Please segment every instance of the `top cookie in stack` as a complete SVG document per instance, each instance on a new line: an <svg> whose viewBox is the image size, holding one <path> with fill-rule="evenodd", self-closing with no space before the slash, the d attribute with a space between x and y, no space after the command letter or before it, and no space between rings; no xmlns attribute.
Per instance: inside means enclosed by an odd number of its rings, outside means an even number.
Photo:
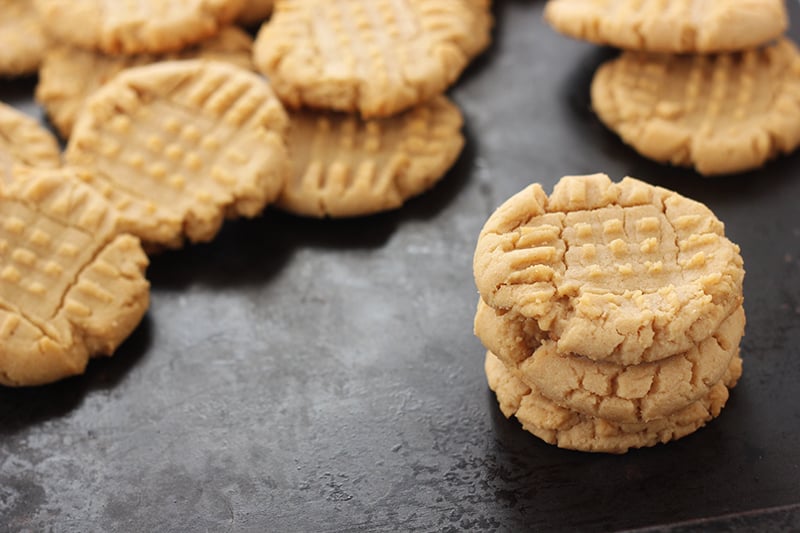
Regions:
<svg viewBox="0 0 800 533"><path fill-rule="evenodd" d="M795 125L800 117L800 55L793 43L781 37L789 24L784 0L738 0L665 2L658 0L610 3L597 0L550 0L545 9L545 17L557 30L570 36L626 49L620 57L601 66L592 84L592 105L600 119L642 155L660 162L693 167L703 175L731 174L757 168L780 153L788 153L800 146L800 129Z"/></svg>
<svg viewBox="0 0 800 533"><path fill-rule="evenodd" d="M290 111L292 126L289 145L295 171L277 205L291 212L312 216L356 216L392 209L435 184L454 163L463 145L461 113L443 94L473 58L488 45L492 21L488 0L410 0L401 3L388 0L277 0L271 20L261 28L254 46L255 66L268 76L277 94Z"/></svg>

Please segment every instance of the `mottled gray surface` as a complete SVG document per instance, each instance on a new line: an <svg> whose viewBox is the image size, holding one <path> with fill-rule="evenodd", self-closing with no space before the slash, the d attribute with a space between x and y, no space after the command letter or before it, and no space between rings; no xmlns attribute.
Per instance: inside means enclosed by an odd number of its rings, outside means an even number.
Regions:
<svg viewBox="0 0 800 533"><path fill-rule="evenodd" d="M93 362L86 375L38 389L0 391L0 531L316 531L590 529L643 527L800 503L800 207L800 155L785 157L756 173L713 180L646 162L604 129L589 111L588 89L593 69L614 52L561 38L541 23L542 1L497 1L496 44L467 74L452 94L465 111L469 141L465 153L443 183L399 212L351 221L307 221L271 211L258 220L230 223L214 243L154 257L149 272L153 285L152 306L144 322L113 359ZM746 267L747 335L742 346L746 372L721 417L699 432L675 443L618 457L568 452L544 444L501 416L484 380L482 347L470 332L476 298L470 262L479 228L496 205L535 179L550 187L562 175L599 171L619 178L630 174L704 201L725 221L729 236L742 246ZM0 96L36 114L29 100L34 82L0 82Z"/></svg>

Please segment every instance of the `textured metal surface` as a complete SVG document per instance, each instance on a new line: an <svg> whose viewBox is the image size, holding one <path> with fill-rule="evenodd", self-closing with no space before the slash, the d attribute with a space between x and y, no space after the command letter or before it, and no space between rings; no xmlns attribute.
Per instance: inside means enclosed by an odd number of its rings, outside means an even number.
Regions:
<svg viewBox="0 0 800 533"><path fill-rule="evenodd" d="M782 158L758 172L712 181L645 161L605 130L589 111L588 90L593 69L614 52L560 37L541 22L542 1L498 1L494 47L470 69L452 95L465 111L469 141L465 152L444 183L398 212L352 221L307 221L270 211L259 220L230 223L215 242L155 257L148 273L153 283L152 306L144 322L113 359L93 362L86 375L34 390L0 390L0 530L127 531L196 531L517 530L529 528L605 530L654 526L738 513L770 525L770 508L800 503L800 182L800 155ZM471 334L476 297L470 264L477 234L493 208L534 179L550 187L561 175L603 171L618 179L628 174L668 187L707 203L726 224L729 236L742 246L746 269L747 334L743 342L744 376L720 418L683 441L618 456L580 454L546 445L502 417L484 380L482 346ZM0 97L33 112L29 98L34 82L0 82ZM799 21L800 9L792 2L791 15Z"/></svg>

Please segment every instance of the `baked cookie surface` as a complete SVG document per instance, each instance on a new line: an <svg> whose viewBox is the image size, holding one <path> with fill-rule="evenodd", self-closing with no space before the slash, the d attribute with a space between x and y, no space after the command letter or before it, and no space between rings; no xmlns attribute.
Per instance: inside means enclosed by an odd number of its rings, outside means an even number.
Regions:
<svg viewBox="0 0 800 533"><path fill-rule="evenodd" d="M57 141L52 134L41 126L38 121L7 105L0 102L0 179L10 177L12 167L19 165L47 168L55 168L61 165L61 154Z"/></svg>
<svg viewBox="0 0 800 533"><path fill-rule="evenodd" d="M550 0L545 8L545 18L557 31L575 38L626 49L656 52L689 53L706 53L741 50L757 46L779 37L788 27L788 17L783 0L682 0L674 1L652 0L611 2L607 0Z"/></svg>
<svg viewBox="0 0 800 533"><path fill-rule="evenodd" d="M600 67L596 73L591 88L592 105L600 120L642 155L656 161L683 166L694 166L700 174L711 175L733 173L757 168L780 153L789 153L800 145L800 57L794 44L783 38L774 45L744 52L711 56L677 56L627 52Z"/></svg>
<svg viewBox="0 0 800 533"><path fill-rule="evenodd" d="M37 70L47 47L47 40L40 16L30 0L0 0L0 56L0 76L15 76L33 73Z"/></svg>
<svg viewBox="0 0 800 533"><path fill-rule="evenodd" d="M148 261L137 239L131 235L119 234L116 216L102 197L81 182L77 173L67 169L21 169L0 188L0 319L0 336L3 348L0 352L0 383L13 386L44 384L82 372L91 355L110 355L138 324L148 307L150 285L143 276Z"/></svg>
<svg viewBox="0 0 800 533"><path fill-rule="evenodd" d="M336 217L364 215L399 207L406 199L421 193L434 185L446 172L458 157L465 141L461 133L463 120L459 109L444 96L439 96L426 103L390 118L365 120L354 114L307 111L290 112L291 123L288 144L293 167L292 175L277 202L278 206L290 212L317 217L328 216Z"/></svg>
<svg viewBox="0 0 800 533"><path fill-rule="evenodd" d="M150 247L180 247L185 237L194 242L209 240L215 236L226 216L255 216L279 194L288 175L289 166L284 137L288 123L287 115L265 80L255 74L226 63L192 60L159 63L127 70L103 86L88 100L71 136L65 155L67 163L89 170L90 184L105 195L119 211L125 231L138 236Z"/></svg>
<svg viewBox="0 0 800 533"><path fill-rule="evenodd" d="M308 107L347 112L358 112L366 118L389 116L414 106L444 91L460 74L470 59L486 47L490 39L491 16L488 9L477 3L460 0L376 0L368 2L356 0L278 0L271 20L261 28L254 46L255 66L267 75L281 100L290 108Z"/></svg>
<svg viewBox="0 0 800 533"><path fill-rule="evenodd" d="M575 354L558 354L553 341L545 340L533 350L530 346L536 342L527 340L524 323L498 314L480 301L475 320L475 332L489 350L508 367L515 370L520 379L534 388L551 401L576 412L614 422L629 423L646 422L665 417L686 407L705 396L723 378L738 350L745 323L744 309L740 307L720 324L719 329L708 338L684 353L674 355L659 361L628 366L593 361Z"/></svg>
<svg viewBox="0 0 800 533"><path fill-rule="evenodd" d="M69 137L78 114L86 98L124 69L164 61L190 59L204 59L228 62L252 71L252 39L246 32L234 27L225 27L215 36L179 52L158 55L142 54L131 56L112 56L67 45L53 46L46 51L39 75L39 82L36 88L36 99L46 110L51 120L65 139Z"/></svg>
<svg viewBox="0 0 800 533"><path fill-rule="evenodd" d="M82 48L99 50L109 54L161 53L178 50L219 33L221 27L231 22L242 9L245 0L138 0L134 2L111 0L33 0L48 30L56 39Z"/></svg>
<svg viewBox="0 0 800 533"><path fill-rule="evenodd" d="M717 330L721 322L742 303L743 263L737 246L724 237L723 225L706 206L667 190L628 177L615 184L604 174L562 177L549 198L538 184L531 185L505 202L489 218L479 236L473 263L476 284L483 300L495 309L535 321L542 339L555 339L558 353L576 353L591 359L626 365L658 360L690 349Z"/></svg>
<svg viewBox="0 0 800 533"><path fill-rule="evenodd" d="M624 453L633 448L649 447L681 438L692 433L720 414L729 396L729 389L735 385L741 373L741 359L737 356L732 361L722 381L714 385L707 395L668 417L640 423L616 423L578 413L552 402L534 388L528 386L493 354L487 351L485 362L485 371L490 388L495 392L502 411L508 419L513 414L526 430L548 443L564 448L589 452Z"/></svg>

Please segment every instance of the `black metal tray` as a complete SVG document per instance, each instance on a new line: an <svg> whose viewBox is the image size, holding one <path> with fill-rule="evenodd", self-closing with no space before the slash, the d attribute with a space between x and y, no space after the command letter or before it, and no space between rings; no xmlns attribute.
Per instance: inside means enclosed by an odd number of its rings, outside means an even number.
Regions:
<svg viewBox="0 0 800 533"><path fill-rule="evenodd" d="M440 185L397 212L356 220L314 222L270 211L257 220L228 223L216 241L151 258L152 306L142 324L112 359L92 362L85 375L42 388L0 391L0 530L129 531L304 531L621 529L668 525L682 531L717 529L800 529L800 175L800 154L778 159L757 172L709 180L685 170L667 168L639 157L599 123L589 109L589 85L594 69L615 52L560 37L541 21L542 2L497 0L495 45L468 70L452 94L466 113L468 144L459 162ZM629 174L703 201L725 222L728 235L741 245L747 271L745 291L748 326L742 349L746 371L722 415L705 428L678 442L616 456L577 453L548 446L503 418L483 376L483 349L471 333L476 297L470 262L481 224L499 203L534 180L550 188L561 175L599 171L618 179ZM0 99L40 115L31 102L34 80L0 81ZM800 8L792 1L791 15L800 22Z"/></svg>

